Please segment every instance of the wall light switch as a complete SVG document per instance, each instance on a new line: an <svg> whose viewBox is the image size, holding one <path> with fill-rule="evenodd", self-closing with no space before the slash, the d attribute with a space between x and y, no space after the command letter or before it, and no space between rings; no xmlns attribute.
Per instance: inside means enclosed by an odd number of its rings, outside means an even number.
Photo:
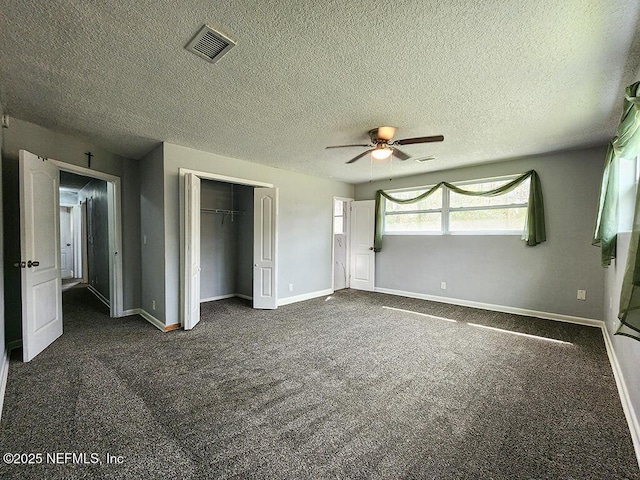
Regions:
<svg viewBox="0 0 640 480"><path fill-rule="evenodd" d="M580 300L586 300L586 290L578 290L577 293L577 299Z"/></svg>
<svg viewBox="0 0 640 480"><path fill-rule="evenodd" d="M143 244L146 245L147 243L147 237L145 234L143 237Z"/></svg>

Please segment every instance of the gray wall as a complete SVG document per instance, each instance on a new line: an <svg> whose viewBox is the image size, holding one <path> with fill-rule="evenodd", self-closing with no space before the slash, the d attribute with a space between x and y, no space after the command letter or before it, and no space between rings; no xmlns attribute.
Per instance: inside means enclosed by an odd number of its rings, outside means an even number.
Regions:
<svg viewBox="0 0 640 480"><path fill-rule="evenodd" d="M165 240L164 209L164 194L163 153L161 145L140 160L140 185L141 235L139 242L141 249L141 279L142 283L141 308L156 318L164 321L165 313L165 279L164 244ZM156 309L152 308L155 300Z"/></svg>
<svg viewBox="0 0 640 480"><path fill-rule="evenodd" d="M140 211L139 166L138 161L125 158L102 149L94 143L78 137L63 134L11 117L10 127L4 131L5 135L4 143L6 160L9 164L8 170L13 174L9 181L11 189L17 188L18 149L24 149L38 155L75 165L87 167L87 157L83 154L89 150L95 155L92 160L92 170L121 177L123 264L123 305L125 310L139 307L141 295L140 282ZM4 201L9 203L7 207L17 211L18 195L3 196ZM7 242L15 243L15 237L7 240ZM19 232L17 238L19 246Z"/></svg>
<svg viewBox="0 0 640 480"><path fill-rule="evenodd" d="M605 271L605 321L607 330L611 337L613 348L617 359L636 415L640 414L640 382L637 381L640 362L640 342L629 337L613 335L620 324L617 317L619 311L621 287L627 260L631 236L628 232L618 234L617 252L618 256ZM639 314L635 312L630 315Z"/></svg>
<svg viewBox="0 0 640 480"><path fill-rule="evenodd" d="M485 303L595 319L603 319L604 274L601 269L598 249L591 245L591 241L605 151L604 147L549 154L467 168L436 172L412 177L355 185L356 200L373 199L376 190L436 184L440 181L460 181L515 174L535 169L540 176L545 204L547 241L535 247L528 247L516 236L487 235L483 236L458 235L434 236L385 236L383 250L376 255L376 287ZM587 301L576 300L577 289L587 289ZM441 281L447 282L447 290L440 290Z"/></svg>
<svg viewBox="0 0 640 480"><path fill-rule="evenodd" d="M333 272L331 257L332 236L331 231L333 196L352 197L353 187L348 184L265 166L171 144L164 143L165 237L166 285L179 286L180 248L180 188L179 167L275 184L279 189L279 207L278 274L279 278L278 299L330 289ZM179 323L179 288L166 288L166 324ZM289 292L288 284L294 284L293 292Z"/></svg>
<svg viewBox="0 0 640 480"><path fill-rule="evenodd" d="M77 194L81 203L87 200L87 268L89 284L99 292L105 299L110 300L109 264L109 243L107 181L93 179Z"/></svg>
<svg viewBox="0 0 640 480"><path fill-rule="evenodd" d="M201 279L200 296L203 300L236 293L237 271L237 241L236 228L238 216L232 219L230 215L208 212L206 210L201 212L201 238L200 245L201 267ZM203 180L201 184L201 208L206 209L217 209L232 210L232 185L227 183Z"/></svg>
<svg viewBox="0 0 640 480"><path fill-rule="evenodd" d="M4 362L4 353L6 350L5 324L4 301L4 276L0 274L0 356L0 362ZM3 198L2 181L1 177L4 152L4 130L0 125L0 198ZM3 226L4 220L3 205L0 205L0 251L2 251L4 243L3 234ZM0 271L4 272L4 257L0 255ZM0 102L0 117L5 113ZM4 398L0 398L0 406L2 405Z"/></svg>

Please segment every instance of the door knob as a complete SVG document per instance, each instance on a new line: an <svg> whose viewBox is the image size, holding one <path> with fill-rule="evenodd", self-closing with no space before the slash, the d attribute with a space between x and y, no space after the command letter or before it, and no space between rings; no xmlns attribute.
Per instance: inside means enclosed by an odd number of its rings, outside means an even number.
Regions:
<svg viewBox="0 0 640 480"><path fill-rule="evenodd" d="M374 250L374 247L369 247L369 250Z"/></svg>
<svg viewBox="0 0 640 480"><path fill-rule="evenodd" d="M35 267L39 266L39 261L33 261L29 260L27 263L27 266L28 268Z"/></svg>
<svg viewBox="0 0 640 480"><path fill-rule="evenodd" d="M25 268L26 264L26 262L22 261L20 262L15 262L13 265L14 267L19 268Z"/></svg>

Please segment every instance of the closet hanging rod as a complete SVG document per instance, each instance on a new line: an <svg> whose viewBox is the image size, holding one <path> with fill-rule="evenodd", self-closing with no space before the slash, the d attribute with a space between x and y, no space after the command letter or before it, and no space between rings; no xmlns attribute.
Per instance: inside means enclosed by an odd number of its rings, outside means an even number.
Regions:
<svg viewBox="0 0 640 480"><path fill-rule="evenodd" d="M243 215L246 213L245 212L234 210L223 209L219 209L201 208L201 212L210 213L226 214L239 215Z"/></svg>

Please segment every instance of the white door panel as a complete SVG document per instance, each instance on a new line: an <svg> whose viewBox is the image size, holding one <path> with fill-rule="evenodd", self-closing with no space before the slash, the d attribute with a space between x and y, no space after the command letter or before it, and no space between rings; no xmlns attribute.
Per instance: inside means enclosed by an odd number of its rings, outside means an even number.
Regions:
<svg viewBox="0 0 640 480"><path fill-rule="evenodd" d="M355 201L351 202L351 277L350 288L370 291L374 291L375 267L375 254L373 250L374 234L375 208L375 200L368 200L366 201Z"/></svg>
<svg viewBox="0 0 640 480"><path fill-rule="evenodd" d="M183 327L186 331L192 329L200 320L200 223L201 181L199 177L192 173L185 174L185 185L184 218L186 219L185 238L185 243L186 287L185 298L187 302Z"/></svg>
<svg viewBox="0 0 640 480"><path fill-rule="evenodd" d="M27 363L62 334L62 309L59 218L59 172L57 166L26 151L20 150L19 174L20 178L20 201L21 253L24 266L21 271L22 293L22 324L23 360Z"/></svg>
<svg viewBox="0 0 640 480"><path fill-rule="evenodd" d="M254 188L254 254L253 295L253 307L261 309L277 309L277 206L278 192L276 188Z"/></svg>

